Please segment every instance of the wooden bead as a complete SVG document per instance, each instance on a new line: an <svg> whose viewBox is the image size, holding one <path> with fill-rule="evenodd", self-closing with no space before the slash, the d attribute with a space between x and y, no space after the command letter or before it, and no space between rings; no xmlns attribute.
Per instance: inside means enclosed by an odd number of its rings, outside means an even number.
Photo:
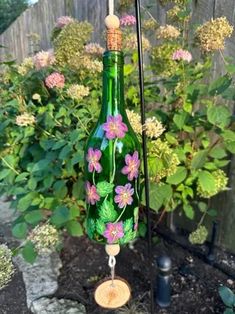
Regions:
<svg viewBox="0 0 235 314"><path fill-rule="evenodd" d="M120 22L119 18L115 15L108 15L105 19L105 24L108 29L116 29L120 27Z"/></svg>
<svg viewBox="0 0 235 314"><path fill-rule="evenodd" d="M107 244L105 247L106 253L110 256L115 256L119 254L120 250L120 245L118 244Z"/></svg>

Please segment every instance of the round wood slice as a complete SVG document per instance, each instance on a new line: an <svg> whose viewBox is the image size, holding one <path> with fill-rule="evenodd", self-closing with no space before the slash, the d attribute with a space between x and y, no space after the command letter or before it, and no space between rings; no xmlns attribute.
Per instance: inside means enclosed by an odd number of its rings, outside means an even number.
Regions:
<svg viewBox="0 0 235 314"><path fill-rule="evenodd" d="M131 294L131 290L128 283L123 279L121 278L115 278L112 287L112 281L113 280L109 279L99 284L95 291L94 297L97 304L103 308L110 309L116 309L123 306L130 300Z"/></svg>

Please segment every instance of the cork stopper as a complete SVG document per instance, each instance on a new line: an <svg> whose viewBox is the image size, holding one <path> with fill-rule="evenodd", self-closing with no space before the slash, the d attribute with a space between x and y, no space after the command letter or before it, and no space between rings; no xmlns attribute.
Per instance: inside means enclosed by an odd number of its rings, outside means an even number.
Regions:
<svg viewBox="0 0 235 314"><path fill-rule="evenodd" d="M111 50L120 51L122 50L122 33L120 29L107 29L107 50Z"/></svg>

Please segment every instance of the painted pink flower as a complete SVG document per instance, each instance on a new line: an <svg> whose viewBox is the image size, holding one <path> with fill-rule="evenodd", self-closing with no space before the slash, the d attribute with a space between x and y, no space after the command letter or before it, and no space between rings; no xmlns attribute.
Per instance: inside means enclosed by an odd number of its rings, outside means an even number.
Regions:
<svg viewBox="0 0 235 314"><path fill-rule="evenodd" d="M116 223L109 223L106 225L106 229L103 235L104 235L105 238L107 238L107 242L110 244L117 242L117 240L123 237L124 236L123 225L123 221Z"/></svg>
<svg viewBox="0 0 235 314"><path fill-rule="evenodd" d="M124 186L117 186L115 189L115 191L117 194L114 199L115 203L117 203L119 208L123 208L128 205L131 205L133 201L132 195L134 194L134 189L132 188L130 183L129 183Z"/></svg>
<svg viewBox="0 0 235 314"><path fill-rule="evenodd" d="M136 20L135 16L131 15L126 15L122 17L121 17L120 21L120 25L123 26L131 26L136 24Z"/></svg>
<svg viewBox="0 0 235 314"><path fill-rule="evenodd" d="M138 222L136 222L134 226L134 231L137 231L138 229Z"/></svg>
<svg viewBox="0 0 235 314"><path fill-rule="evenodd" d="M59 17L56 21L56 27L58 28L62 28L67 25L75 21L74 20L72 17L68 16L63 16Z"/></svg>
<svg viewBox="0 0 235 314"><path fill-rule="evenodd" d="M107 121L107 122L103 124L103 130L106 131L106 134L105 134L108 139L121 138L123 138L128 130L128 129L125 123L122 122L122 116L119 114L115 116L108 116Z"/></svg>
<svg viewBox="0 0 235 314"><path fill-rule="evenodd" d="M55 58L53 50L49 50L47 51L41 51L36 54L33 59L34 63L36 69L39 70L42 68L47 67L54 64L55 62Z"/></svg>
<svg viewBox="0 0 235 314"><path fill-rule="evenodd" d="M99 174L102 170L102 167L99 161L102 155L101 151L97 149L89 148L88 151L86 158L89 164L88 163L88 168L89 172L93 172L94 170L98 172Z"/></svg>
<svg viewBox="0 0 235 314"><path fill-rule="evenodd" d="M98 194L95 186L90 184L91 183L87 181L86 184L85 188L86 190L86 197L87 203L94 205L95 205L96 202L100 200L100 196Z"/></svg>
<svg viewBox="0 0 235 314"><path fill-rule="evenodd" d="M48 76L47 77L45 80L45 83L47 87L51 89L55 87L59 88L63 88L64 87L65 79L64 75L61 74L57 72L54 72Z"/></svg>
<svg viewBox="0 0 235 314"><path fill-rule="evenodd" d="M172 59L177 61L181 60L189 62L192 60L192 56L190 52L186 50L180 49L178 50L177 50L173 53L172 58Z"/></svg>
<svg viewBox="0 0 235 314"><path fill-rule="evenodd" d="M125 156L125 160L126 166L122 168L121 172L125 175L128 175L128 180L132 181L133 179L138 177L139 171L138 171L140 164L139 156L137 151L135 151L132 157L130 154L128 154Z"/></svg>

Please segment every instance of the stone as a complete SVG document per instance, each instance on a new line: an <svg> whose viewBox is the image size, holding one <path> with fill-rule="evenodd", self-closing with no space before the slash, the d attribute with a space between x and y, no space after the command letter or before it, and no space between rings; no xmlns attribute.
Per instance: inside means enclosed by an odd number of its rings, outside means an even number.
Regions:
<svg viewBox="0 0 235 314"><path fill-rule="evenodd" d="M16 256L15 261L23 275L23 279L25 284L27 297L27 303L29 310L33 302L38 299L45 296L49 296L55 293L58 288L57 278L59 274L59 270L62 266L61 261L57 253L52 253L54 254L42 256L38 256L34 264L32 265L26 262L21 256Z"/></svg>
<svg viewBox="0 0 235 314"><path fill-rule="evenodd" d="M66 299L48 298L44 297L39 299L32 302L31 311L35 314L66 314L86 314L86 311L85 306L75 301L70 300Z"/></svg>

